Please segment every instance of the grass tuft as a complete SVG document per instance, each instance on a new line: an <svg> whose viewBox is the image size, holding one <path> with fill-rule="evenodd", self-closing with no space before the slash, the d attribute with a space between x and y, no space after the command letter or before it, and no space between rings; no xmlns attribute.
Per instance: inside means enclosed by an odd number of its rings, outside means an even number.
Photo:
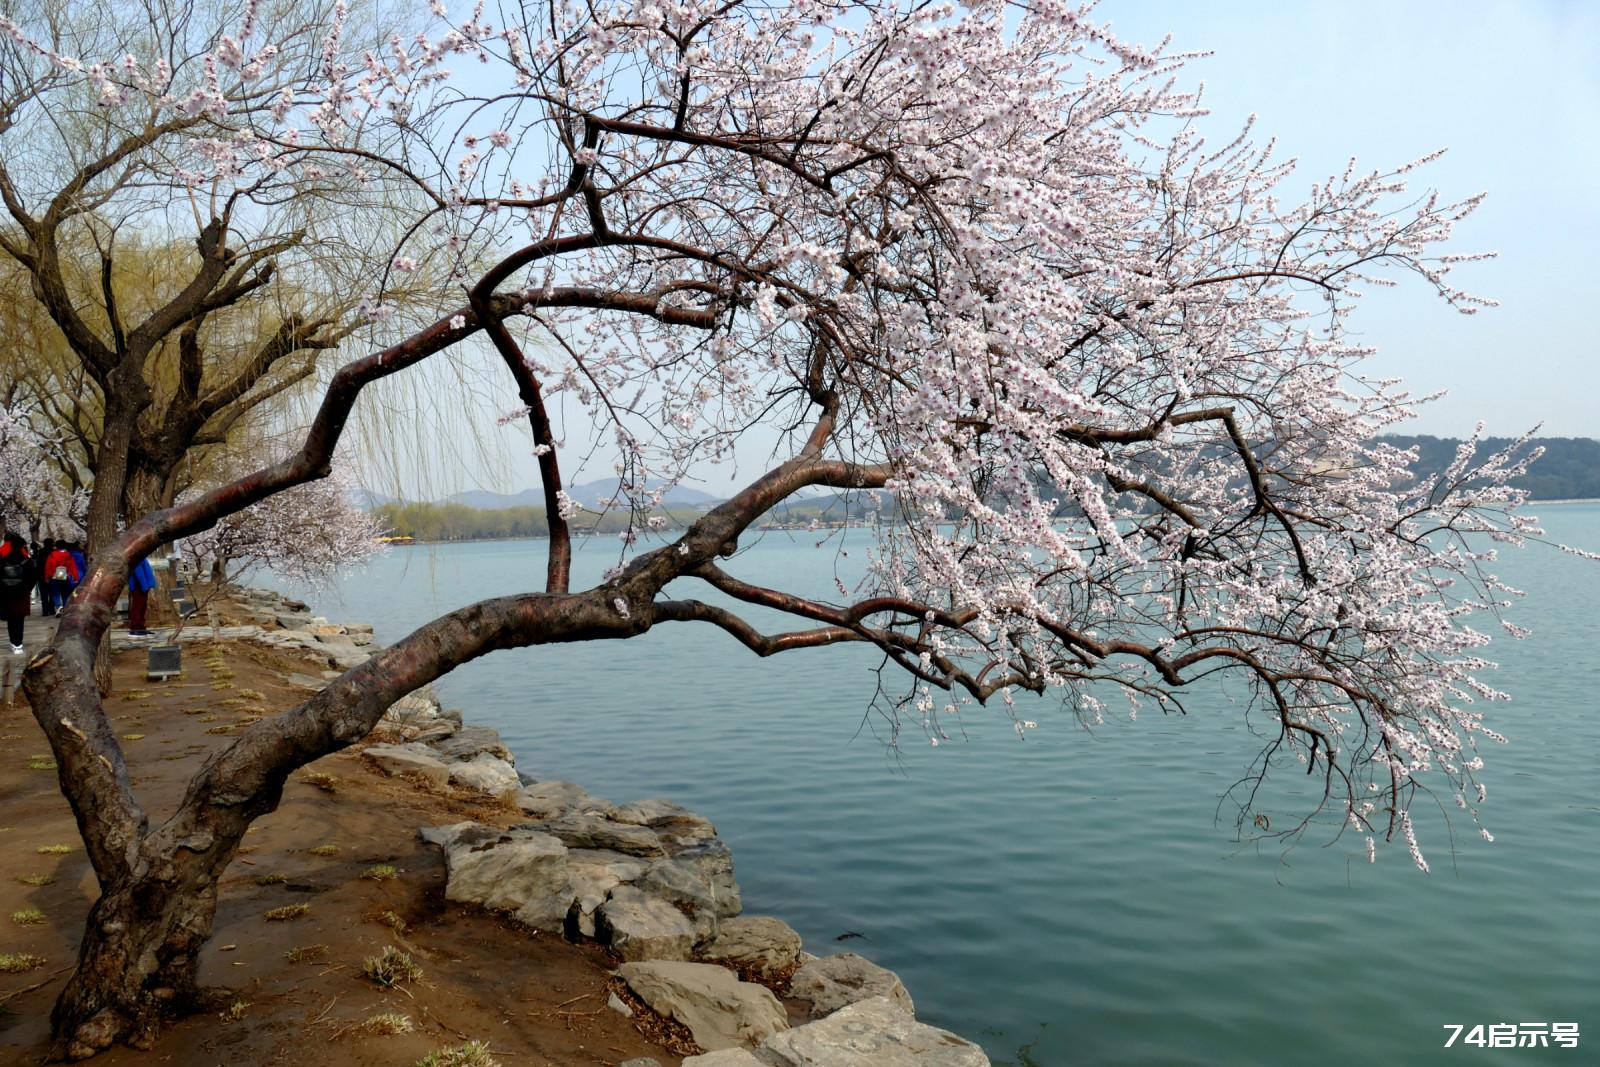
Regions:
<svg viewBox="0 0 1600 1067"><path fill-rule="evenodd" d="M56 880L54 876L49 874L31 874L17 876L17 881L22 884L35 887L40 887L52 884Z"/></svg>
<svg viewBox="0 0 1600 1067"><path fill-rule="evenodd" d="M392 879L396 876L397 870L393 865L381 864L367 868L360 876L365 879L380 881Z"/></svg>
<svg viewBox="0 0 1600 1067"><path fill-rule="evenodd" d="M391 1035L411 1033L415 1028L411 1019L403 1014L391 1012L373 1014L363 1022L362 1027L366 1032L377 1035Z"/></svg>
<svg viewBox="0 0 1600 1067"><path fill-rule="evenodd" d="M286 882L285 876L275 873L270 873L257 876L254 881L259 886L268 886L278 884L282 884Z"/></svg>
<svg viewBox="0 0 1600 1067"><path fill-rule="evenodd" d="M416 964L409 955L389 945L381 954L363 960L361 971L363 976L385 988L393 988L405 982L414 982L420 980L423 973L421 967Z"/></svg>
<svg viewBox="0 0 1600 1067"><path fill-rule="evenodd" d="M23 973L41 966L46 962L45 958L29 953L0 953L0 973L13 974Z"/></svg>
<svg viewBox="0 0 1600 1067"><path fill-rule="evenodd" d="M142 733L128 733L121 736L124 741L135 741L143 739L146 735Z"/></svg>
<svg viewBox="0 0 1600 1067"><path fill-rule="evenodd" d="M473 1041L455 1048L435 1050L417 1062L416 1067L499 1067L498 1061L492 1059L487 1042Z"/></svg>
<svg viewBox="0 0 1600 1067"><path fill-rule="evenodd" d="M259 691L251 689L239 689L237 695L241 698L251 701L261 701L265 699L264 694Z"/></svg>
<svg viewBox="0 0 1600 1067"><path fill-rule="evenodd" d="M313 772L303 775L303 779L306 783L326 792L332 793L338 790L338 779L332 775L320 772Z"/></svg>
<svg viewBox="0 0 1600 1067"><path fill-rule="evenodd" d="M39 846L35 851L41 855L63 855L68 854L74 851L73 846L64 844Z"/></svg>
<svg viewBox="0 0 1600 1067"><path fill-rule="evenodd" d="M340 851L339 846L334 844L325 844L313 847L307 850L312 855L323 857L328 857L338 855Z"/></svg>
<svg viewBox="0 0 1600 1067"><path fill-rule="evenodd" d="M49 754L36 754L29 756L27 764L28 769L37 770L53 770L57 769L57 763Z"/></svg>
<svg viewBox="0 0 1600 1067"><path fill-rule="evenodd" d="M266 921L287 921L303 917L309 910L309 905L304 903L298 903L270 909L263 913Z"/></svg>
<svg viewBox="0 0 1600 1067"><path fill-rule="evenodd" d="M408 928L407 922L393 910L386 910L379 914L377 921L391 928L398 934L403 935Z"/></svg>
<svg viewBox="0 0 1600 1067"><path fill-rule="evenodd" d="M26 908L11 913L10 917L12 922L21 925L35 925L43 923L45 919L44 913L36 908Z"/></svg>
<svg viewBox="0 0 1600 1067"><path fill-rule="evenodd" d="M251 1005L245 1000L235 1000L228 1009L219 1013L219 1019L224 1022L234 1022L242 1019Z"/></svg>
<svg viewBox="0 0 1600 1067"><path fill-rule="evenodd" d="M328 951L328 945L319 943L291 948L285 954L286 960L291 963L316 962L325 958Z"/></svg>

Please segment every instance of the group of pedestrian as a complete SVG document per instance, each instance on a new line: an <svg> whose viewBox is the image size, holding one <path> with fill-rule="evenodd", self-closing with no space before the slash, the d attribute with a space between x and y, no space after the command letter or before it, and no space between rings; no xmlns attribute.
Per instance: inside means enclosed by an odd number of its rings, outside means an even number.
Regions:
<svg viewBox="0 0 1600 1067"><path fill-rule="evenodd" d="M24 621L32 613L32 593L37 588L43 616L52 616L65 607L74 590L87 574L87 563L80 542L48 538L42 543L29 544L17 533L9 529L4 515L0 515L0 613L5 619L10 650L16 656L24 653ZM148 560L140 560L129 574L129 633L134 636L151 636L146 620L149 593L157 584Z"/></svg>

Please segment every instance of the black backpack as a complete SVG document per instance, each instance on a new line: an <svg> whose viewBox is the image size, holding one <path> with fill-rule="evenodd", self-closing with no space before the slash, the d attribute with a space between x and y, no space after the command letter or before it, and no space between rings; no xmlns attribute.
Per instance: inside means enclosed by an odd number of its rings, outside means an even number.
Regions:
<svg viewBox="0 0 1600 1067"><path fill-rule="evenodd" d="M31 560L27 558L14 546L12 552L0 562L0 592L14 595L31 590L34 580L34 568Z"/></svg>

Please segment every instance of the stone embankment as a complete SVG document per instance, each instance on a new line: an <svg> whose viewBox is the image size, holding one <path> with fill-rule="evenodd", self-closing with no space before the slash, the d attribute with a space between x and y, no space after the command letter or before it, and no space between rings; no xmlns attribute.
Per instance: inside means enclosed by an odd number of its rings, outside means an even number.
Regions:
<svg viewBox="0 0 1600 1067"><path fill-rule="evenodd" d="M514 757L494 730L465 724L459 711L442 709L430 691L420 691L397 702L387 713L379 735L392 739L368 746L362 754L386 772L502 797L527 819L509 828L470 822L420 828L422 839L444 850L447 899L505 912L538 932L605 943L621 960L616 974L640 1003L685 1027L703 1053L682 1061L689 1067L989 1067L979 1046L915 1019L913 1000L896 974L850 952L819 957L803 951L801 937L779 918L745 915L730 851L709 820L667 799L649 799L617 804L564 780L537 780L517 772ZM308 650L328 658L330 673L363 661L374 647L370 626L332 624L271 591L247 590L240 601L247 612L274 626L225 627L222 635ZM657 1061L637 1058L621 1067L652 1067ZM626 1014L634 1010L614 995L610 1006ZM793 1015L775 991L797 1007Z"/></svg>

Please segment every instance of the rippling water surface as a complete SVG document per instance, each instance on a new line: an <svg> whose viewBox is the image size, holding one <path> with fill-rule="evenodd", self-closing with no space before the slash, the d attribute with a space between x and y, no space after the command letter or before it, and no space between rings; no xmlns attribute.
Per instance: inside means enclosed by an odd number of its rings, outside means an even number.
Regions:
<svg viewBox="0 0 1600 1067"><path fill-rule="evenodd" d="M761 661L711 627L668 624L637 640L503 652L464 667L438 685L443 701L502 731L526 771L574 780L615 801L667 795L711 817L733 849L748 912L777 914L799 930L813 951L855 948L902 974L924 1019L980 1041L998 1065L1519 1064L1600 1063L1600 727L1595 698L1600 640L1600 566L1537 547L1508 558L1501 571L1529 594L1513 617L1537 631L1527 642L1495 642L1499 685L1516 696L1492 721L1513 743L1487 752L1489 846L1459 819L1453 849L1444 823L1430 819L1424 841L1434 873L1422 876L1397 845L1368 866L1358 840L1238 847L1222 796L1258 750L1223 692L1191 700L1188 717L1118 716L1090 733L1057 706L1026 697L1021 712L1040 724L1021 742L1003 715L967 711L966 737L934 748L914 729L892 753L881 723L868 714L877 659L860 648L809 649ZM317 599L324 615L371 621L388 642L441 611L542 581L542 541L399 548ZM854 572L867 535L852 533L843 558L799 535L769 534L728 565L748 579L826 596L835 571ZM1575 1021L1585 1030L1579 1050L1443 1048L1444 1023ZM1552 538L1600 551L1600 504L1545 507ZM615 541L580 551L573 585L592 582L615 558ZM860 931L867 939L834 945L842 931Z"/></svg>

